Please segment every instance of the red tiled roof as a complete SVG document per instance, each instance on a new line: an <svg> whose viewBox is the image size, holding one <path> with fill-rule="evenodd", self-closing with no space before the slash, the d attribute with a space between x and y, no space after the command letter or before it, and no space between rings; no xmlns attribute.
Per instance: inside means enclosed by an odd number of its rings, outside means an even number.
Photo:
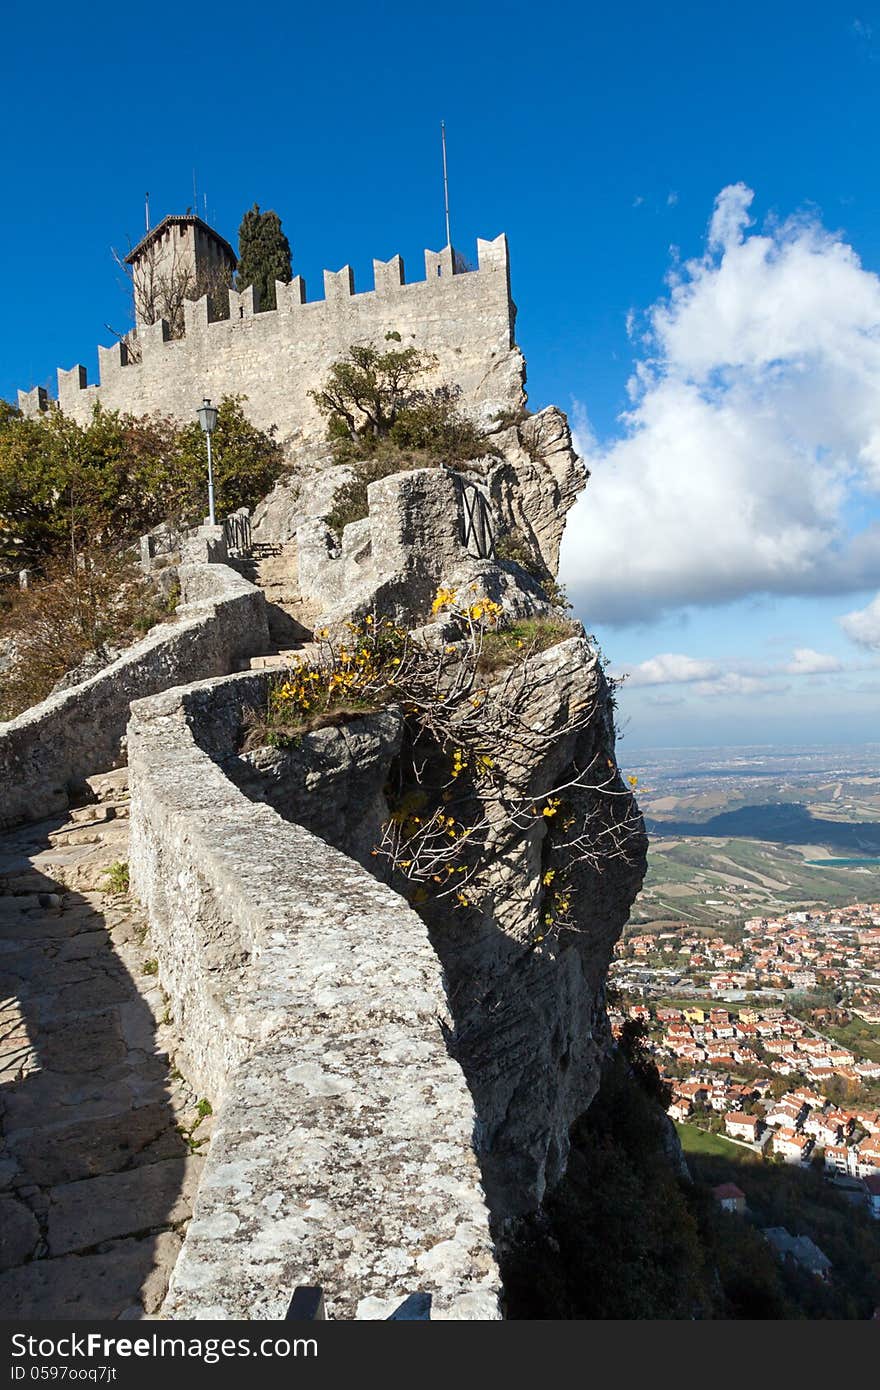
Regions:
<svg viewBox="0 0 880 1390"><path fill-rule="evenodd" d="M717 1200L728 1199L741 1199L745 1200L745 1193L738 1186L733 1183L728 1182L717 1186L712 1189L713 1195Z"/></svg>

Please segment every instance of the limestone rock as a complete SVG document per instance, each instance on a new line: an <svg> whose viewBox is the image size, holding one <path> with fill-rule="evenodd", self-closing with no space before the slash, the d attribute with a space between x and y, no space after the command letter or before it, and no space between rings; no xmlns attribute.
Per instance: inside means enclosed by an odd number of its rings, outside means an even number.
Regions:
<svg viewBox="0 0 880 1390"><path fill-rule="evenodd" d="M301 446L296 452L296 469L281 478L266 497L255 508L251 521L252 537L255 542L282 544L296 536L298 527L311 518L325 517L332 509L339 489L351 479L354 470L347 465L333 465L331 456L326 446Z"/></svg>
<svg viewBox="0 0 880 1390"><path fill-rule="evenodd" d="M120 648L102 645L88 653L78 665L69 671L56 682L50 693L54 695L67 690L96 675L117 660L122 653Z"/></svg>
<svg viewBox="0 0 880 1390"><path fill-rule="evenodd" d="M20 1201L12 1197L1 1197L0 1202L0 1270L10 1269L25 1262L33 1254L40 1236L38 1224L31 1210Z"/></svg>
<svg viewBox="0 0 880 1390"><path fill-rule="evenodd" d="M309 830L367 866L388 810L381 792L389 764L400 748L402 716L391 709L303 735L296 745L286 749L263 747L227 764L231 778L250 798L267 802L287 820L306 826Z"/></svg>
<svg viewBox="0 0 880 1390"><path fill-rule="evenodd" d="M36 1260L0 1274L0 1304L5 1319L77 1319L114 1319L140 1299L142 1289L153 1308L161 1296L157 1290L167 1284L168 1272L179 1248L179 1240L173 1233L165 1232L153 1236L116 1242L103 1252Z"/></svg>
<svg viewBox="0 0 880 1390"><path fill-rule="evenodd" d="M559 552L567 514L589 477L589 471L574 449L567 418L557 407L551 406L528 417L498 437L504 458L489 474L488 486L500 529L517 535L551 575L558 573Z"/></svg>

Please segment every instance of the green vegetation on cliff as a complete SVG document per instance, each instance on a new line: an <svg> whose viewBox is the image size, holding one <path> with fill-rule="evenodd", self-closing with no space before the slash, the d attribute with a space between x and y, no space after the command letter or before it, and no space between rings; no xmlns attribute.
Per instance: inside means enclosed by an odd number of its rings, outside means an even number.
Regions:
<svg viewBox="0 0 880 1390"><path fill-rule="evenodd" d="M310 393L325 416L336 463L353 466L353 478L339 493L328 523L340 533L344 526L367 515L367 489L370 483L402 471L444 463L453 467L495 451L484 431L459 409L459 392L447 385L428 385L425 380L436 360L415 348L388 347L384 352L370 346L351 346L346 356L334 362L321 388ZM387 334L392 344L400 336Z"/></svg>
<svg viewBox="0 0 880 1390"><path fill-rule="evenodd" d="M89 423L81 426L54 407L39 419L27 419L5 402L0 402L0 580L0 641L7 649L0 666L0 719L9 718L47 695L56 681L92 651L128 645L174 607L145 583L137 562L137 537L164 521L183 526L201 521L206 508L206 456L204 436L196 421L182 428L163 418L141 419L96 408ZM282 452L271 434L254 428L245 417L240 397L221 401L214 440L216 508L220 517L244 505L252 506L268 491L282 470ZM16 578L23 568L31 572L29 587L20 592Z"/></svg>
<svg viewBox="0 0 880 1390"><path fill-rule="evenodd" d="M25 418L5 402L0 402L0 570L39 567L46 561L101 548L119 551L157 523L169 520L191 524L201 519L207 507L205 440L196 420L182 428L163 418L137 418L96 407L90 422L82 426L55 407L37 420ZM220 404L214 441L216 509L221 517L243 505L253 506L270 488L282 469L282 451L271 435L248 423L239 397L226 397Z"/></svg>

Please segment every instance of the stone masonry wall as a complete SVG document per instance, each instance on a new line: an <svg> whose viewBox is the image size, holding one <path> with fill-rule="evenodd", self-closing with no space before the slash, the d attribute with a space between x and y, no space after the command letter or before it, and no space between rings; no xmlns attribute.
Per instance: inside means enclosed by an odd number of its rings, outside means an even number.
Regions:
<svg viewBox="0 0 880 1390"><path fill-rule="evenodd" d="M281 1318L296 1284L321 1284L331 1318L387 1318L404 1304L433 1319L497 1319L499 1280L472 1140L475 1111L462 1071L446 1050L445 1035L451 1025L439 966L423 923L401 898L327 843L248 799L228 780L215 758L230 747L246 706L258 704L265 677L251 674L207 682L134 703L128 739L131 795L131 882L149 915L161 975L186 1044L188 1074L213 1103L218 1119L193 1214L162 1312L170 1318Z"/></svg>
<svg viewBox="0 0 880 1390"><path fill-rule="evenodd" d="M87 385L86 369L80 365L58 372L58 400L65 413L84 423L98 399L104 407L139 414L159 413L189 423L204 395L216 400L227 394L245 394L249 418L262 429L276 424L282 442L304 436L324 436L324 423L308 393L322 382L331 363L344 354L352 343L372 342L385 348L387 333L400 333L402 347L413 345L438 357L437 379L460 385L467 405L486 417L515 408L522 401L523 361L513 337L514 308L510 299L507 242L503 235L492 241L478 240L479 270L453 274L452 251L425 252L426 280L405 284L402 259L374 263L375 289L355 295L352 268L324 273L325 299L307 303L302 277L277 287L277 309L256 314L252 289L230 295L230 318L209 323L207 297L185 306L185 338L169 341L165 322L137 329L142 362L129 362L125 345L98 349L101 385ZM19 392L19 406L30 415L46 407L45 391Z"/></svg>
<svg viewBox="0 0 880 1390"><path fill-rule="evenodd" d="M52 696L7 723L0 723L0 829L48 816L68 807L70 796L96 770L119 766L124 759L124 738L131 700L172 686L235 670L240 659L269 649L264 595L232 570L221 564L192 564L179 567L183 601L174 622L160 625L92 678Z"/></svg>

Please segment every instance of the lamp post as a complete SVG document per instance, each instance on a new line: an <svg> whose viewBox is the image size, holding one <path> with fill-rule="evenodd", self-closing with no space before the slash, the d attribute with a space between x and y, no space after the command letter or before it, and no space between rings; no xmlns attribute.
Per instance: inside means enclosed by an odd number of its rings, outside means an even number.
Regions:
<svg viewBox="0 0 880 1390"><path fill-rule="evenodd" d="M211 526L215 525L214 489L213 480L212 435L217 423L218 409L211 405L210 399L204 398L201 406L196 412L201 427L206 436L208 468L208 494L209 512L208 521Z"/></svg>

